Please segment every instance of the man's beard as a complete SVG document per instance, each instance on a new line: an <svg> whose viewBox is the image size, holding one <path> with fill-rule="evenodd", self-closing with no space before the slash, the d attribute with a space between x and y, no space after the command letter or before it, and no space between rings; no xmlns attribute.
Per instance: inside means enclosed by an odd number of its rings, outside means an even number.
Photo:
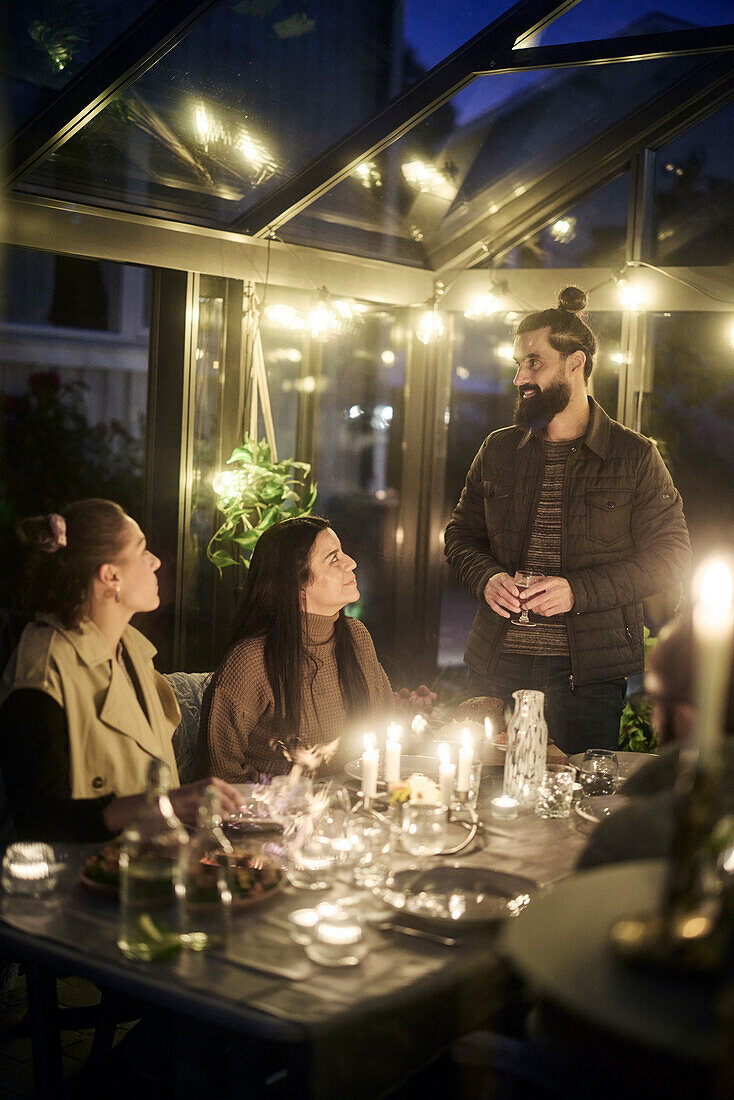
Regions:
<svg viewBox="0 0 734 1100"><path fill-rule="evenodd" d="M518 396L514 412L514 422L516 426L535 431L545 429L556 414L562 412L567 406L571 398L571 387L567 380L561 378L552 382L542 390L536 386L524 386L519 389ZM522 391L529 390L535 390L534 396L523 398Z"/></svg>

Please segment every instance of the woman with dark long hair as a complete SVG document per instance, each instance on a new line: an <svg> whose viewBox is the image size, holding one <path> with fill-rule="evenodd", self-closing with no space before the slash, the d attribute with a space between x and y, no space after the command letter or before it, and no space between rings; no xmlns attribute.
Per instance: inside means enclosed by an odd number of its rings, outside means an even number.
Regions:
<svg viewBox="0 0 734 1100"><path fill-rule="evenodd" d="M234 783L287 772L295 761L326 775L339 769L345 761L342 735L373 715L387 714L395 703L388 678L378 661L369 632L359 621L345 616L343 608L359 599L354 560L346 554L326 519L309 516L284 521L268 529L259 539L253 553L243 595L224 658L205 694L199 739L198 774L212 773Z"/></svg>
<svg viewBox="0 0 734 1100"><path fill-rule="evenodd" d="M63 512L22 520L18 534L32 552L30 601L37 619L26 627L3 675L0 715L0 761L10 811L17 834L23 839L96 841L107 839L125 827L141 808L149 764L154 757L167 763L171 774L171 800L177 815L193 821L206 781L180 788L171 739L181 715L171 687L153 668L154 647L128 623L134 614L154 610L159 604L157 573L161 561L149 550L139 525L114 502L98 499L76 501ZM223 811L234 811L238 806L237 791L217 780Z"/></svg>

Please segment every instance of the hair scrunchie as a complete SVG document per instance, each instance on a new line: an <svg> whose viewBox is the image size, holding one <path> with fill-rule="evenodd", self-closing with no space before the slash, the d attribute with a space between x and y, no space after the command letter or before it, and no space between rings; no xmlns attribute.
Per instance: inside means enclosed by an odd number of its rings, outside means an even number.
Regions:
<svg viewBox="0 0 734 1100"><path fill-rule="evenodd" d="M57 513L50 513L47 517L48 525L52 535L52 540L47 544L45 548L47 552L52 553L67 545L67 531L65 518L61 515Z"/></svg>

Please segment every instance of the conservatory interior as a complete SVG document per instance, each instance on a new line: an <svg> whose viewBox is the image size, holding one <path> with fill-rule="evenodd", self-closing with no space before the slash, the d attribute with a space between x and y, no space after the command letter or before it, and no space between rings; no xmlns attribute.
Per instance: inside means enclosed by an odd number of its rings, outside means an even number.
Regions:
<svg viewBox="0 0 734 1100"><path fill-rule="evenodd" d="M475 453L488 433L513 421L514 329L524 314L554 306L562 286L582 287L600 347L588 390L610 416L654 440L681 493L697 565L712 547L734 542L734 14L727 0L328 0L23 0L5 12L0 57L4 80L0 278L0 653L5 661L17 634L22 551L13 533L19 517L58 512L69 501L90 496L115 499L138 521L159 558L160 607L141 622L162 672L209 673L219 662L253 542L269 523L303 508L328 518L357 565L360 598L348 611L365 622L394 689L428 687L454 701L464 685L463 653L476 605L444 562L443 533ZM410 1076L425 1065L430 1096L432 1058L505 1006L493 934L459 937L380 925L361 971L325 974L263 916L247 914L231 953L207 958L197 972L186 955L148 966L122 959L98 898L84 898L76 877L66 883L68 907L36 899L32 915L0 895L0 958L25 961L31 995L38 1096L60 1096L56 974L72 973L200 1022L178 1036L193 1058L201 1022L254 1040L240 1049L244 1075L260 1057L268 1096L415 1096ZM457 847L429 849L440 856L466 855L465 868L552 886L510 927L518 973L525 977L568 947L592 1005L587 1018L621 1036L667 1054L665 1082L654 1061L646 1090L611 1095L714 1095L694 1087L701 1065L722 1076L721 1096L733 1094L731 938L725 991L627 969L628 993L609 956L607 911L624 920L663 883L662 861L649 875L641 863L572 874L590 832L571 812L571 779L564 821L507 812L502 761L473 760L465 743L476 776L473 811L457 823ZM690 868L714 834L695 831L696 787L680 816ZM728 651L719 639L716 665L717 707L726 694ZM598 967L582 962L592 927L605 954ZM515 916L532 898L519 886L501 916ZM288 1048L288 1069L269 1065L270 1043ZM57 865L79 870L81 843ZM296 902L286 884L275 915ZM678 1054L693 1076L675 1079ZM731 896L732 840L724 876ZM607 1062L621 1067L615 1037ZM441 813L456 808L441 790Z"/></svg>
<svg viewBox="0 0 734 1100"><path fill-rule="evenodd" d="M656 439L683 497L696 555L734 522L734 498L727 488L734 465L734 28L727 0L623 0L484 2L221 0L112 0L74 5L36 1L12 8L4 30L5 122L0 387L2 394L2 606L14 607L17 554L10 535L16 518L89 494L113 497L137 516L161 559L162 606L143 628L155 639L163 669L211 669L226 631L242 565L223 564L249 550L217 533L236 508L246 464L226 464L235 448L254 435L280 465L265 491L294 477L301 504L316 485L314 511L329 517L358 566L361 600L353 611L366 622L395 687L434 682L459 667L474 606L443 562L442 532L472 458L487 432L512 420L513 327L524 313L553 305L561 285L584 287L601 348L589 389L610 415Z"/></svg>

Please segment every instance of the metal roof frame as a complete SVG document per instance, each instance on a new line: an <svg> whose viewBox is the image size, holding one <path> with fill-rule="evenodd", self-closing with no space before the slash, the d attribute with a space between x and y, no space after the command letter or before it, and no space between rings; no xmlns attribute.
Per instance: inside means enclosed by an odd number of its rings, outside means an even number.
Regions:
<svg viewBox="0 0 734 1100"><path fill-rule="evenodd" d="M579 0L520 0L447 58L431 69L421 80L392 100L385 107L319 155L277 189L232 222L229 228L254 236L265 234L281 226L347 176L356 165L377 155L474 79L474 71L483 66L495 50L505 51L543 29L575 5Z"/></svg>
<svg viewBox="0 0 734 1100"><path fill-rule="evenodd" d="M109 104L112 99L147 71L184 38L200 19L212 8L219 4L221 0L158 0L70 81L49 104L18 129L0 152L0 161L5 167L4 187L10 188L32 170L51 153L59 148Z"/></svg>
<svg viewBox="0 0 734 1100"><path fill-rule="evenodd" d="M657 148L729 102L734 96L734 71L728 58L717 57L701 66L671 88L667 88L622 120L592 139L582 148L560 162L527 186L523 194L510 200L495 214L484 213L470 224L465 224L428 253L438 275L447 269L470 266L474 262L502 254L593 191L622 172L632 156L645 147ZM482 207L480 195L471 200Z"/></svg>

